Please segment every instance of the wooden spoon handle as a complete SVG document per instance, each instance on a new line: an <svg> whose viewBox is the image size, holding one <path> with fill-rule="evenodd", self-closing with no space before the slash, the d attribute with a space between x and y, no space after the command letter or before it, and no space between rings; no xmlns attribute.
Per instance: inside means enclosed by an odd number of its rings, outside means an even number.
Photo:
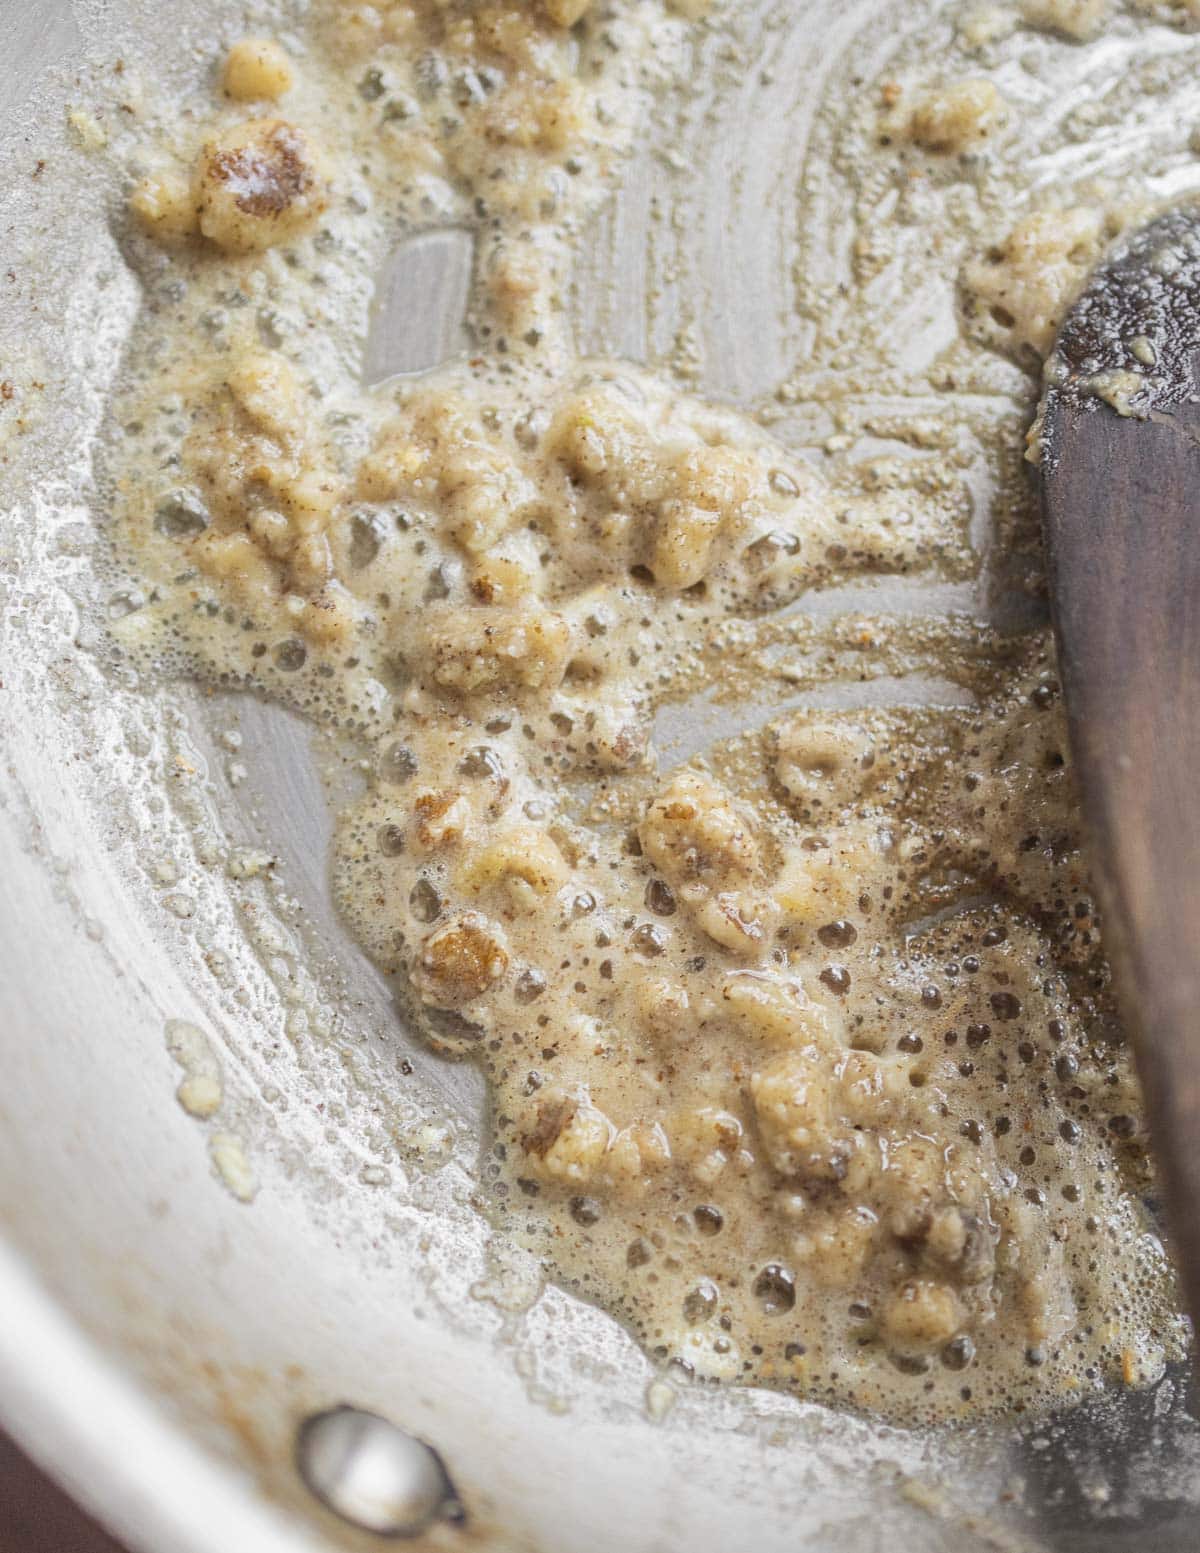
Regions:
<svg viewBox="0 0 1200 1553"><path fill-rule="evenodd" d="M1051 453L1043 479L1049 567L1064 693L1104 919L1104 935L1135 1050L1165 1184L1174 1252L1194 1319L1200 1320L1200 440L1200 408L1186 401L1148 421L1124 418L1106 404L1067 399L1049 411L1048 437Z"/></svg>

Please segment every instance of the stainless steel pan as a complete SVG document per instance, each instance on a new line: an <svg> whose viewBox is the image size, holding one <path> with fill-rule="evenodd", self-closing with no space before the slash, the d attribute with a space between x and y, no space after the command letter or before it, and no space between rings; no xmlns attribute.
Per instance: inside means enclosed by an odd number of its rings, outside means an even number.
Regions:
<svg viewBox="0 0 1200 1553"><path fill-rule="evenodd" d="M1200 1440L1179 1378L1061 1420L914 1437L760 1391L716 1390L661 1376L607 1316L543 1283L532 1265L494 1245L470 1202L481 1115L475 1074L434 1060L400 1029L385 989L330 916L323 866L327 816L309 732L280 712L179 684L138 682L106 653L103 623L129 605L129 586L104 568L101 506L89 488L89 449L139 296L109 227L121 187L121 109L98 111L122 78L136 116L140 73L193 81L247 21L241 5L155 0L0 0L0 386L0 976L0 1421L133 1547L176 1553L265 1553L377 1545L317 1497L440 1547L655 1553L686 1549L1049 1549L1112 1553L1154 1539L1162 1553L1200 1546ZM687 187L693 267L661 287L651 195L685 200L652 147L634 159L612 211L597 223L577 305L588 346L644 356L698 319L711 347L710 389L747 397L775 379L788 330L789 178L814 130L794 85L900 7L790 2L738 13L749 81L761 46L790 95L784 140L733 91L703 179ZM223 1069L227 1098L218 1123L202 1126L173 1102L179 1072L164 1036L172 1019L203 1030ZM215 1126L243 1138L258 1188L241 1203L216 1179L208 1151ZM232 881L223 861L237 844L264 847L281 860L263 881ZM344 1406L380 1416L394 1432L344 1412L314 1427L311 1418ZM646 305L615 308L605 273Z"/></svg>

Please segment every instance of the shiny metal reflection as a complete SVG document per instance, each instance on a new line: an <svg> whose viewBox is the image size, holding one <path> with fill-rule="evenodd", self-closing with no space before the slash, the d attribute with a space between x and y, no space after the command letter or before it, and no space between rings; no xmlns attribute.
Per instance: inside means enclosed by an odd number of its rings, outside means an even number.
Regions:
<svg viewBox="0 0 1200 1553"><path fill-rule="evenodd" d="M465 1514L441 1458L433 1448L377 1415L350 1406L341 1406L306 1418L297 1436L296 1459L299 1472L312 1493L332 1512L358 1528L388 1537L416 1537L438 1520L464 1521Z"/></svg>

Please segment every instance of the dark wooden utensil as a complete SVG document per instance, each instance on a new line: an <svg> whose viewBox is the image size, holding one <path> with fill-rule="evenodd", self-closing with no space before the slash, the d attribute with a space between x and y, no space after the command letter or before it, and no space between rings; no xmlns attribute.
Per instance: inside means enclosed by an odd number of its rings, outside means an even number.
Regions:
<svg viewBox="0 0 1200 1553"><path fill-rule="evenodd" d="M1105 936L1135 1048L1163 1174L1174 1249L1193 1317L1200 1324L1200 401L1200 208L1173 212L1142 230L1097 273L1066 319L1050 364L1044 412L1042 478L1052 603L1066 706L1105 923Z"/></svg>

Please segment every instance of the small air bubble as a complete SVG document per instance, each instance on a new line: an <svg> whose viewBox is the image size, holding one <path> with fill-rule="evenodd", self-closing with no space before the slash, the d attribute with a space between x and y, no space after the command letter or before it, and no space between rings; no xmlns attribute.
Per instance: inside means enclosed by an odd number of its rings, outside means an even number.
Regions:
<svg viewBox="0 0 1200 1553"><path fill-rule="evenodd" d="M537 1000L546 991L546 981L541 972L533 968L526 968L517 977L514 986L514 993L518 1002L526 1005Z"/></svg>
<svg viewBox="0 0 1200 1553"><path fill-rule="evenodd" d="M688 1292L683 1301L683 1315L689 1325L698 1325L708 1320L716 1311L719 1297L716 1285L710 1279L704 1279L693 1289Z"/></svg>
<svg viewBox="0 0 1200 1553"><path fill-rule="evenodd" d="M302 668L307 660L307 649L303 641L293 636L277 643L273 649L274 662L282 672L295 672Z"/></svg>
<svg viewBox="0 0 1200 1553"><path fill-rule="evenodd" d="M696 1207L693 1212L693 1218L700 1233L707 1236L714 1236L720 1232L724 1223L724 1217L720 1210L714 1206L705 1204Z"/></svg>
<svg viewBox="0 0 1200 1553"><path fill-rule="evenodd" d="M154 526L157 532L173 540L191 540L206 530L210 521L208 510L198 493L184 489L170 493L161 500L155 511Z"/></svg>
<svg viewBox="0 0 1200 1553"><path fill-rule="evenodd" d="M397 825L389 823L381 826L378 835L379 850L384 856L395 857L404 851L405 837L403 829Z"/></svg>
<svg viewBox="0 0 1200 1553"><path fill-rule="evenodd" d="M408 781L416 772L418 768L417 759L413 751L401 742L394 742L384 751L380 761L379 773L382 780L398 784Z"/></svg>
<svg viewBox="0 0 1200 1553"><path fill-rule="evenodd" d="M433 922L441 912L443 903L438 892L428 879L420 878L415 884L410 894L409 904L414 916L421 922L427 924Z"/></svg>
<svg viewBox="0 0 1200 1553"><path fill-rule="evenodd" d="M796 1298L795 1281L793 1274L780 1264L770 1263L765 1266L756 1277L753 1287L754 1294L766 1314L782 1314L794 1308Z"/></svg>
<svg viewBox="0 0 1200 1553"><path fill-rule="evenodd" d="M644 923L637 927L632 936L633 947L638 953L651 957L657 957L664 953L670 940L669 931L655 923Z"/></svg>
<svg viewBox="0 0 1200 1553"><path fill-rule="evenodd" d="M976 1348L973 1339L964 1333L953 1339L942 1348L940 1356L941 1361L946 1368L956 1371L960 1371L968 1367L975 1357Z"/></svg>

